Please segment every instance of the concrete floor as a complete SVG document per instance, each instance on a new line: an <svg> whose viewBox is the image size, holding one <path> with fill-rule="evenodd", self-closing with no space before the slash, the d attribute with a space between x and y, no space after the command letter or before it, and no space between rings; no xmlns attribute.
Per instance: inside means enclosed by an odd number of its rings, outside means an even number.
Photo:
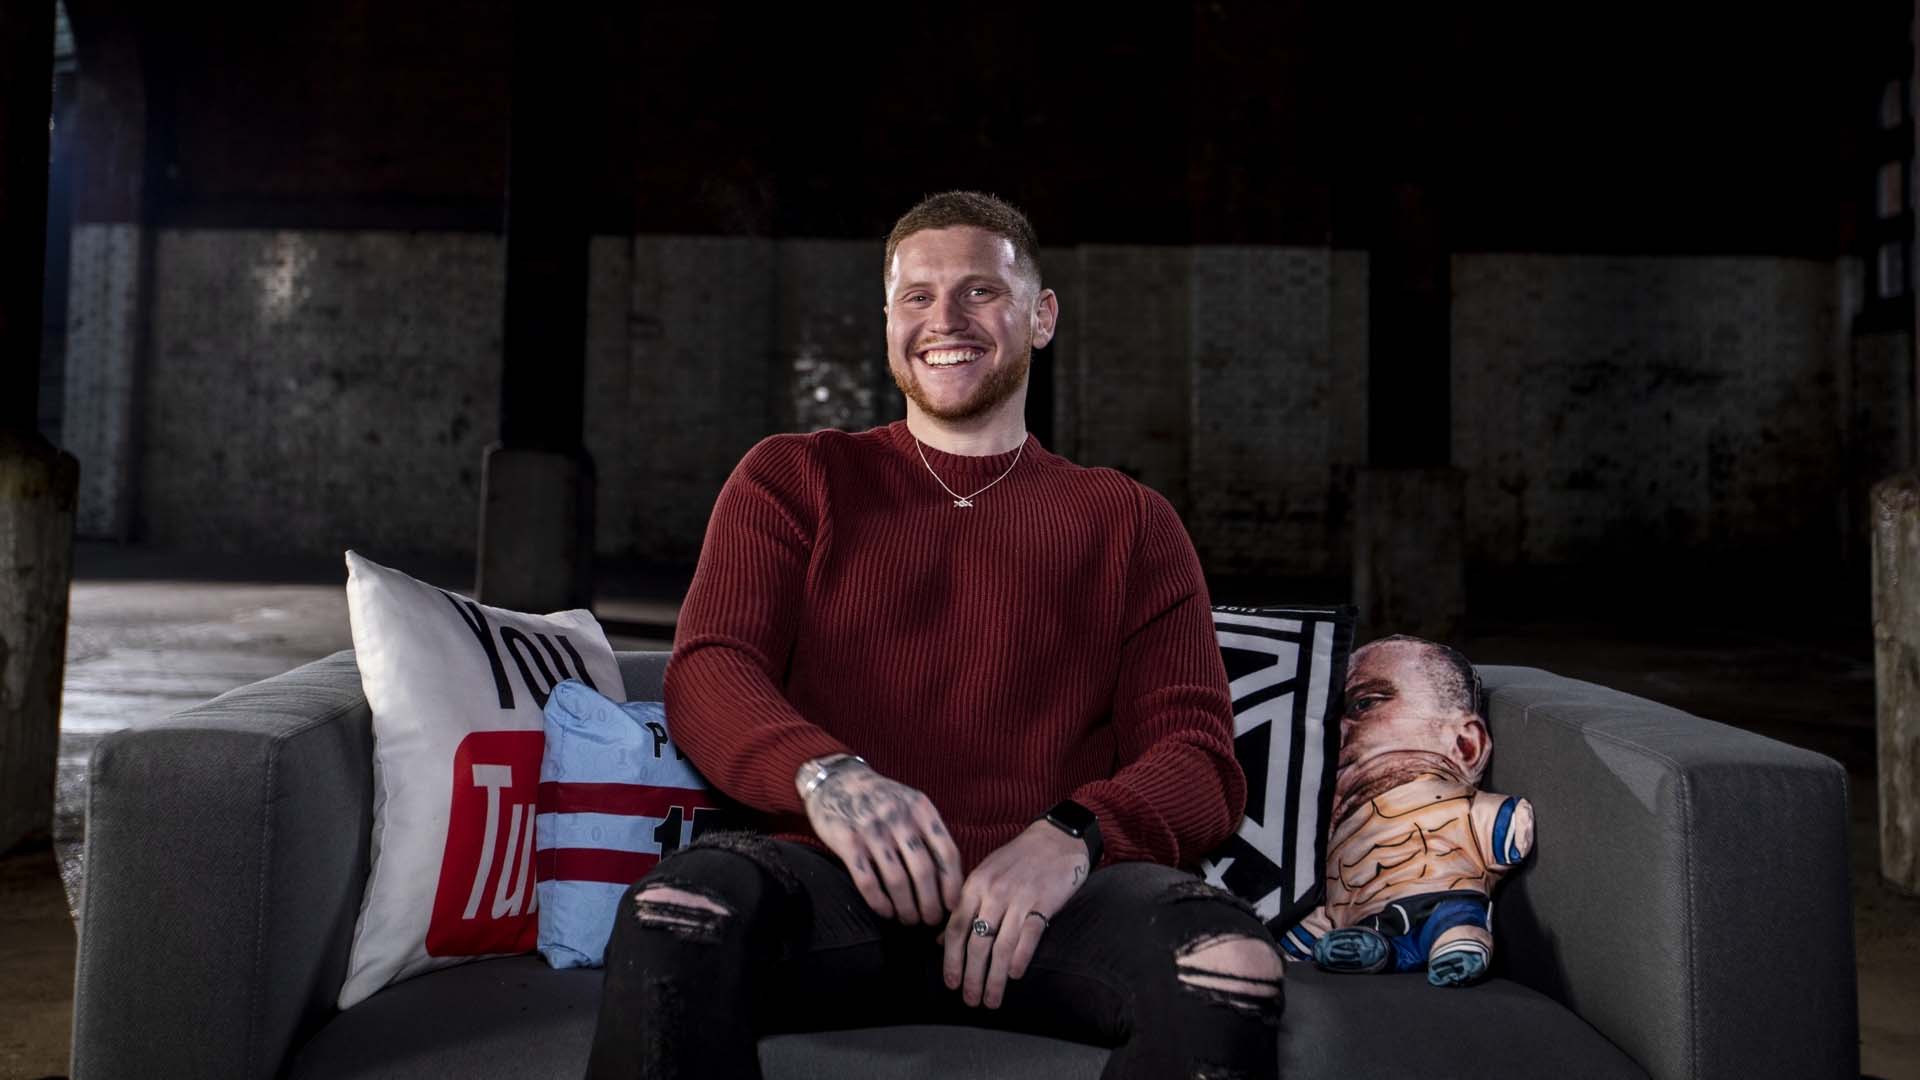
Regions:
<svg viewBox="0 0 1920 1080"><path fill-rule="evenodd" d="M86 758L104 733L141 724L350 645L342 571L332 564L224 560L85 544L77 554L71 612L53 848L0 858L0 1066L0 1078L61 1076L67 1070L73 945L71 905L79 887ZM1463 642L1475 662L1529 664L1596 681L1828 754L1848 767L1853 791L1852 839L1863 1069L1868 1076L1920 1078L1920 900L1891 890L1878 875L1872 667L1865 627L1731 619L1716 625L1676 629L1670 622L1515 618L1493 615ZM646 624L668 622L685 578L640 573L603 582L601 594L636 598L602 603L603 620L632 632L614 635L615 648L664 648ZM407 566L401 568L452 588L465 588L466 567Z"/></svg>

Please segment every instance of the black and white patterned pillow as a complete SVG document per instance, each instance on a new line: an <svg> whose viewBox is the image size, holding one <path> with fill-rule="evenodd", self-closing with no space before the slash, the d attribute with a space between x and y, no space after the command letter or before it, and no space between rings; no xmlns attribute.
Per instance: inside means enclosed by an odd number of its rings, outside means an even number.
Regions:
<svg viewBox="0 0 1920 1080"><path fill-rule="evenodd" d="M1215 606L1211 609L1230 684L1235 722L1235 752L1249 783L1246 814L1237 833L1201 862L1206 880L1248 901L1277 937L1318 904L1338 750L1341 700L1357 612L1352 606Z"/></svg>

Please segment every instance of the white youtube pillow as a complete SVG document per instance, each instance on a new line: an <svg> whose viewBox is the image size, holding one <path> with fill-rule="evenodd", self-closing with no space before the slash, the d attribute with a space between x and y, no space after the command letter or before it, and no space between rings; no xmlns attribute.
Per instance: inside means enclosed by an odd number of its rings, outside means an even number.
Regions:
<svg viewBox="0 0 1920 1080"><path fill-rule="evenodd" d="M347 590L353 641L374 734L374 793L371 867L338 1005L345 1010L390 983L481 956L518 953L533 950L539 933L534 883L535 806L544 739L542 709L553 686L574 677L619 700L625 697L624 683L604 632L588 610L531 615L485 606L349 553Z"/></svg>

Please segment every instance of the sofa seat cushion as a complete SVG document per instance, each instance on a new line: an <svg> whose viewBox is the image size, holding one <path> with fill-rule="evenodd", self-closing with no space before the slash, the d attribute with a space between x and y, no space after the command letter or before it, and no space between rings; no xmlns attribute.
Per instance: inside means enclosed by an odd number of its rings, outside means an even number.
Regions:
<svg viewBox="0 0 1920 1080"><path fill-rule="evenodd" d="M1503 1074L1644 1077L1645 1072L1571 1012L1532 990L1499 978L1466 990L1436 990L1420 975L1334 976L1297 964L1288 968L1281 1074L1290 1077L1483 1077ZM474 963L428 974L387 988L332 1020L288 1062L293 1078L478 1077L577 1077L583 1075L596 1019L602 972L595 970L554 971L535 955ZM960 1027L907 1026L773 1036L761 1042L762 1065L772 1080L808 1080L849 1077L1097 1080L1108 1053L1100 1048L1011 1033Z"/></svg>
<svg viewBox="0 0 1920 1080"><path fill-rule="evenodd" d="M584 1074L596 1019L603 972L591 969L555 970L535 954L474 962L433 972L386 987L328 1022L287 1064L291 1078L480 1077L578 1077Z"/></svg>
<svg viewBox="0 0 1920 1080"><path fill-rule="evenodd" d="M423 1076L576 1078L584 1074L593 1034L603 973L587 969L555 971L535 955L472 963L434 972L388 987L330 1021L292 1058L289 1077L365 1080ZM1007 1078L1011 1080L1095 1080L1108 1056L1104 1049L1026 1035L968 1028L917 1026L775 1036L762 1041L761 1058L770 1078L921 1077Z"/></svg>
<svg viewBox="0 0 1920 1080"><path fill-rule="evenodd" d="M1647 1077L1647 1072L1568 1008L1517 982L1497 977L1467 988L1439 989L1428 984L1424 973L1381 975L1332 975L1306 964L1288 964L1287 1003L1283 1022L1282 1077L1326 1076L1352 1080L1413 1077L1482 1080L1490 1076Z"/></svg>

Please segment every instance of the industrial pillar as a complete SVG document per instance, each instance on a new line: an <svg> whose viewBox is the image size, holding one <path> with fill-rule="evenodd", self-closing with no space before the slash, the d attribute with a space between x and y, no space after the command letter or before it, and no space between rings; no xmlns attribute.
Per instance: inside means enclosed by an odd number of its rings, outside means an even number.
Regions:
<svg viewBox="0 0 1920 1080"><path fill-rule="evenodd" d="M583 191L587 140L582 105L569 94L574 25L548 9L522 0L513 4L511 102L500 440L485 452L476 593L483 602L516 610L547 611L591 605L595 473L583 440L589 232Z"/></svg>
<svg viewBox="0 0 1920 1080"><path fill-rule="evenodd" d="M54 4L0 0L0 852L50 836L72 554L72 529L78 469L75 459L55 449L36 430L42 312Z"/></svg>
<svg viewBox="0 0 1920 1080"><path fill-rule="evenodd" d="M1897 260L1874 258L1868 308L1855 320L1856 348L1864 338L1881 337L1880 366L1898 373L1888 381L1907 397L1890 411L1905 419L1870 449L1898 461L1904 469L1872 486L1868 498L1868 542L1871 552L1871 604L1875 662L1877 753L1881 874L1891 886L1920 897L1920 472L1911 467L1917 456L1913 441L1920 409L1912 395L1920 385L1915 354L1920 322L1908 323L1901 337L1876 333L1885 321L1876 317L1898 309L1886 302L1876 312L1872 301L1905 298L1908 317L1920 321L1920 306L1913 303L1915 279L1908 268L1920 246L1920 221L1903 194L1904 215L1884 215L1870 225L1872 244L1897 245L1904 254ZM1895 100L1883 103L1878 150L1905 162L1900 175L1911 175L1916 147L1913 142L1914 48L1920 47L1920 1L1903 13L1908 47L1889 57L1885 72L1899 75ZM1884 446L1890 432L1897 435L1897 446Z"/></svg>
<svg viewBox="0 0 1920 1080"><path fill-rule="evenodd" d="M1875 485L1871 494L1872 612L1875 658L1881 873L1891 885L1913 895L1920 895L1920 473L1906 472Z"/></svg>
<svg viewBox="0 0 1920 1080"><path fill-rule="evenodd" d="M156 232L150 207L148 74L136 7L105 0L67 0L78 60L70 135L73 177L62 417L59 444L82 462L82 485L77 498L75 532L78 537L126 542L132 537L138 497L141 399L146 367Z"/></svg>
<svg viewBox="0 0 1920 1080"><path fill-rule="evenodd" d="M1358 475L1355 496L1353 594L1367 637L1404 632L1444 642L1461 634L1465 614L1465 474L1451 466L1451 297L1450 254L1433 181L1416 177L1385 183L1376 198L1369 276L1368 467Z"/></svg>

